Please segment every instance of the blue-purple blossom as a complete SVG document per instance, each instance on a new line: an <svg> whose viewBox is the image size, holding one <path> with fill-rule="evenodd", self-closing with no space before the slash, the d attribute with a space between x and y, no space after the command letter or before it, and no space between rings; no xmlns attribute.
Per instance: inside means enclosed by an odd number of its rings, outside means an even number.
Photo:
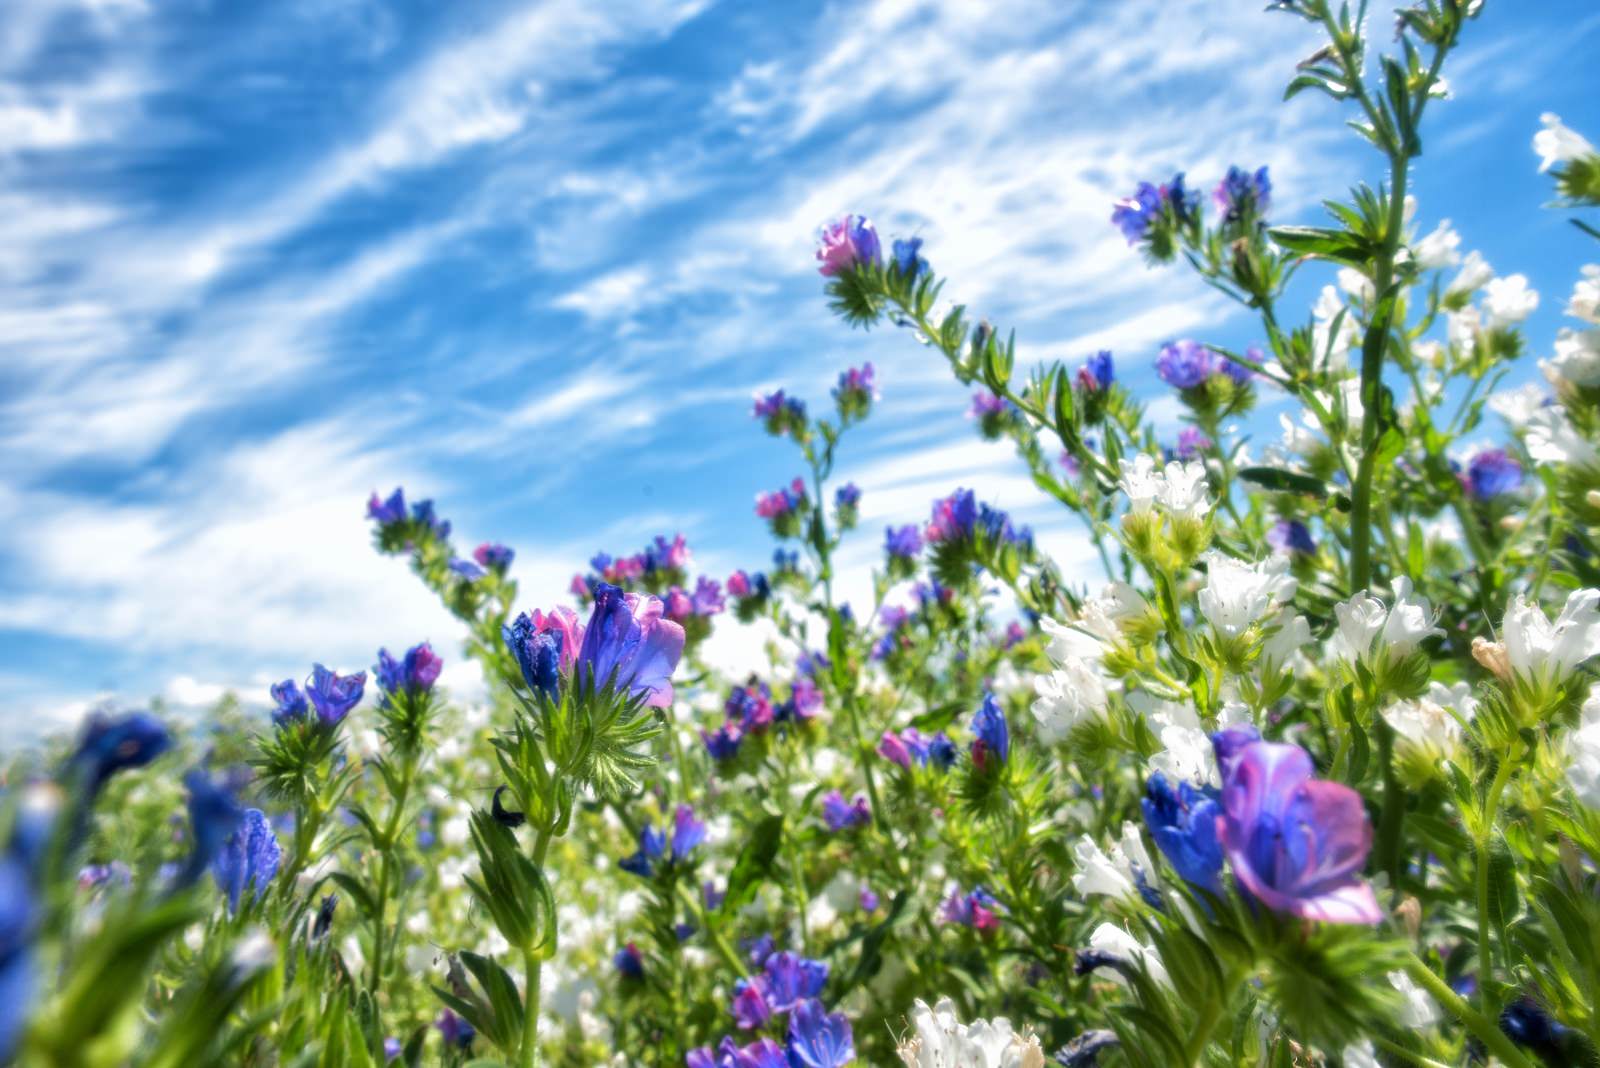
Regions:
<svg viewBox="0 0 1600 1068"><path fill-rule="evenodd" d="M926 531L926 540L931 543L943 543L972 537L978 514L977 502L973 490L959 489L948 497L935 501L932 510L932 516Z"/></svg>
<svg viewBox="0 0 1600 1068"><path fill-rule="evenodd" d="M1243 890L1273 911L1325 922L1374 924L1383 918L1371 886L1359 878L1372 844L1372 828L1359 793L1340 783L1314 779L1311 757L1297 745L1263 742L1252 728L1231 728L1212 736L1222 780L1220 838L1234 875Z"/></svg>
<svg viewBox="0 0 1600 1068"><path fill-rule="evenodd" d="M820 996L829 974L827 962L802 957L790 951L772 953L765 961L763 979L763 993L767 1003L774 1012L787 1012L803 1000Z"/></svg>
<svg viewBox="0 0 1600 1068"><path fill-rule="evenodd" d="M854 1060L853 1038L849 1021L842 1013L828 1013L820 1001L810 998L798 1004L790 1016L787 1033L790 1068L840 1068Z"/></svg>
<svg viewBox="0 0 1600 1068"><path fill-rule="evenodd" d="M383 525L404 521L407 517L407 510L403 490L397 487L386 500L381 500L376 492L371 495L367 508L369 518Z"/></svg>
<svg viewBox="0 0 1600 1068"><path fill-rule="evenodd" d="M830 830L836 832L863 826L871 822L871 810L865 795L857 795L854 801L847 801L840 791L832 790L823 797L821 804L824 820Z"/></svg>
<svg viewBox="0 0 1600 1068"><path fill-rule="evenodd" d="M278 726L302 719L309 712L309 702L293 678L273 684L268 690L276 707L271 712L273 723Z"/></svg>
<svg viewBox="0 0 1600 1068"><path fill-rule="evenodd" d="M899 527L886 527L885 550L889 556L902 559L913 559L921 552L923 545L921 534L916 525L909 524Z"/></svg>
<svg viewBox="0 0 1600 1068"><path fill-rule="evenodd" d="M671 678L683 650L685 635L680 625L663 618L663 603L656 597L640 598L606 582L597 584L594 605L572 672L597 687L610 685L644 699L645 704L656 707L669 707L674 695Z"/></svg>
<svg viewBox="0 0 1600 1068"><path fill-rule="evenodd" d="M981 769L989 766L991 761L1004 765L1009 756L1009 729L1004 715L993 693L986 693L980 708L974 715L972 723L974 738L971 749L973 763Z"/></svg>
<svg viewBox="0 0 1600 1068"><path fill-rule="evenodd" d="M694 592L690 597L692 613L697 616L708 617L725 611L725 600L720 583L708 576L703 575L698 578Z"/></svg>
<svg viewBox="0 0 1600 1068"><path fill-rule="evenodd" d="M1161 215L1163 204L1163 196L1160 188L1150 182L1140 182L1133 194L1114 203L1111 221L1122 233L1130 245L1136 244L1145 237L1153 224Z"/></svg>
<svg viewBox="0 0 1600 1068"><path fill-rule="evenodd" d="M629 942L615 953L613 963L617 970L624 978L635 979L644 978L644 968L642 955L634 943Z"/></svg>
<svg viewBox="0 0 1600 1068"><path fill-rule="evenodd" d="M1522 996L1512 1001L1501 1013L1498 1022L1501 1031L1517 1045L1532 1050L1549 1063L1562 1062L1562 1041L1569 1029L1555 1020L1546 1009L1530 997Z"/></svg>
<svg viewBox="0 0 1600 1068"><path fill-rule="evenodd" d="M1464 482L1470 496L1477 500L1488 500L1517 490L1523 484L1524 474L1521 464L1504 450L1496 448L1479 451L1469 460Z"/></svg>
<svg viewBox="0 0 1600 1068"><path fill-rule="evenodd" d="M437 517L431 498L414 503L412 507L412 520L441 540L448 538L451 528L450 522Z"/></svg>
<svg viewBox="0 0 1600 1068"><path fill-rule="evenodd" d="M97 714L89 719L71 764L83 775L88 796L92 799L110 777L122 770L143 767L170 749L172 742L171 736L162 722L147 713L135 712L116 717Z"/></svg>
<svg viewBox="0 0 1600 1068"><path fill-rule="evenodd" d="M364 672L341 676L317 662L305 685L306 694L317 713L319 721L325 728L338 725L359 702L363 694L366 677Z"/></svg>
<svg viewBox="0 0 1600 1068"><path fill-rule="evenodd" d="M476 1035L475 1027L448 1008L444 1008L434 1023L446 1048L466 1049L470 1046Z"/></svg>
<svg viewBox="0 0 1600 1068"><path fill-rule="evenodd" d="M212 864L241 825L244 813L230 791L201 770L195 769L187 774L184 781L189 793L187 805L191 826L192 844L190 854L178 879L179 886L192 885Z"/></svg>
<svg viewBox="0 0 1600 1068"><path fill-rule="evenodd" d="M1179 389L1191 389L1197 387L1218 370L1217 357L1208 349L1192 339L1183 339L1164 345L1158 356L1157 365L1158 375L1168 384Z"/></svg>
<svg viewBox="0 0 1600 1068"><path fill-rule="evenodd" d="M241 896L247 888L258 898L277 873L281 857L281 848L264 813L258 809L252 808L244 811L240 822L211 863L211 871L218 887L226 896L230 913L237 913Z"/></svg>
<svg viewBox="0 0 1600 1068"><path fill-rule="evenodd" d="M1186 426L1179 432L1176 454L1179 459L1187 462L1194 459L1205 450L1211 448L1213 443L1198 427Z"/></svg>
<svg viewBox="0 0 1600 1068"><path fill-rule="evenodd" d="M736 980L730 1010L737 1027L748 1030L761 1029L771 1018L774 1012L766 1001L759 976L755 980L740 978Z"/></svg>
<svg viewBox="0 0 1600 1068"><path fill-rule="evenodd" d="M965 894L956 889L944 903L941 912L942 919L946 922L968 927L982 933L997 929L999 924L999 902L980 886Z"/></svg>
<svg viewBox="0 0 1600 1068"><path fill-rule="evenodd" d="M1113 354L1107 350L1102 350L1087 359L1084 365L1078 370L1077 381L1080 387L1089 392L1103 391L1111 386L1115 380Z"/></svg>
<svg viewBox="0 0 1600 1068"><path fill-rule="evenodd" d="M845 216L820 230L816 259L820 262L819 273L825 276L833 276L861 265L877 265L881 258L880 240L872 223L865 216L851 214Z"/></svg>
<svg viewBox="0 0 1600 1068"><path fill-rule="evenodd" d="M733 723L725 723L711 731L701 730L701 737L709 756L715 761L719 762L733 759L737 755L742 739L742 733L738 725Z"/></svg>
<svg viewBox="0 0 1600 1068"><path fill-rule="evenodd" d="M918 276L927 272L929 268L928 262L919 254L924 240L918 236L907 239L894 239L892 247L893 261L900 275L907 280L915 280Z"/></svg>
<svg viewBox="0 0 1600 1068"><path fill-rule="evenodd" d="M671 839L671 856L674 863L681 863L688 859L692 853L705 839L707 832L707 825L697 818L692 807L686 804L680 804L675 810L673 831Z"/></svg>
<svg viewBox="0 0 1600 1068"><path fill-rule="evenodd" d="M1227 222L1236 222L1250 215L1261 216L1266 213L1270 204L1271 183L1266 165L1253 172L1230 165L1229 170L1213 192L1214 201Z"/></svg>
<svg viewBox="0 0 1600 1068"><path fill-rule="evenodd" d="M618 866L623 870L644 878L652 877L654 870L654 863L663 857L667 849L667 838L665 833L651 824L647 824L640 832L637 852L618 862Z"/></svg>
<svg viewBox="0 0 1600 1068"><path fill-rule="evenodd" d="M485 569L472 560L460 557L456 557L449 560L448 567L450 571L469 582L476 581L484 577L487 573Z"/></svg>
<svg viewBox="0 0 1600 1068"><path fill-rule="evenodd" d="M1221 872L1224 858L1216 826L1221 812L1214 790L1202 790L1185 781L1173 786L1162 773L1158 772L1150 778L1141 805L1146 826L1160 851L1183 879L1218 896L1222 895Z"/></svg>
<svg viewBox="0 0 1600 1068"><path fill-rule="evenodd" d="M505 545L496 543L482 543L474 551L473 555L476 562L483 567L492 571L504 571L509 567L514 557L514 551Z"/></svg>
<svg viewBox="0 0 1600 1068"><path fill-rule="evenodd" d="M422 642L408 650L398 661L385 649L379 649L378 662L374 669L376 679L384 694L392 696L406 692L425 693L431 690L443 667L442 659L434 653L429 643Z"/></svg>
<svg viewBox="0 0 1600 1068"><path fill-rule="evenodd" d="M1307 525L1299 520L1283 518L1277 521L1267 534L1268 544L1279 552L1289 553L1311 554L1316 552L1317 545Z"/></svg>
<svg viewBox="0 0 1600 1068"><path fill-rule="evenodd" d="M0 1062L7 1061L27 1021L36 983L33 956L33 941L37 909L28 871L21 859L11 855L0 855Z"/></svg>
<svg viewBox="0 0 1600 1068"><path fill-rule="evenodd" d="M858 507L862 494L860 488L852 481L841 486L836 490L835 499L836 508L842 509L853 509Z"/></svg>

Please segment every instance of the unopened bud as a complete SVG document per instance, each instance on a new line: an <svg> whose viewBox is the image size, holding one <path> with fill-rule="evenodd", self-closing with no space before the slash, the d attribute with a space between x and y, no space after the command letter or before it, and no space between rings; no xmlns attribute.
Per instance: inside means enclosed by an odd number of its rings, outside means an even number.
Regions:
<svg viewBox="0 0 1600 1068"><path fill-rule="evenodd" d="M1481 637L1475 637L1472 642L1471 651L1474 658L1479 664L1503 681L1509 681L1511 677L1511 669L1506 649L1503 643L1489 641Z"/></svg>
<svg viewBox="0 0 1600 1068"><path fill-rule="evenodd" d="M1415 941L1419 936L1421 921L1421 903L1415 896L1407 896L1395 910L1396 917L1401 922L1411 940Z"/></svg>
<svg viewBox="0 0 1600 1068"><path fill-rule="evenodd" d="M1600 489L1591 489L1585 493L1585 501L1591 507L1600 509Z"/></svg>

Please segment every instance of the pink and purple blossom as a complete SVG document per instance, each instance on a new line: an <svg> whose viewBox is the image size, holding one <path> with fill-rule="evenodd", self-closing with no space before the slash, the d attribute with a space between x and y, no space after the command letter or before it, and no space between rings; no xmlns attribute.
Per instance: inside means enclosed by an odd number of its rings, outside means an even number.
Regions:
<svg viewBox="0 0 1600 1068"><path fill-rule="evenodd" d="M872 222L863 216L853 214L844 216L820 230L816 259L821 264L818 272L827 278L863 265L877 266L881 257L880 241Z"/></svg>

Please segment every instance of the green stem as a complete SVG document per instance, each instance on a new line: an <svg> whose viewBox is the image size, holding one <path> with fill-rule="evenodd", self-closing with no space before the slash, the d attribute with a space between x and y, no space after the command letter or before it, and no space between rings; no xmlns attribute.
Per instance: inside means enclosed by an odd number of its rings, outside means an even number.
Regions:
<svg viewBox="0 0 1600 1068"><path fill-rule="evenodd" d="M525 970L525 998L523 1028L519 1063L522 1068L535 1068L538 1062L538 1041L537 1032L541 1001L541 975L544 956L549 947L542 947L537 951L525 947L523 955ZM543 871L553 828L547 824L540 828L533 847L532 858L534 865Z"/></svg>
<svg viewBox="0 0 1600 1068"><path fill-rule="evenodd" d="M1185 1050L1186 1063L1197 1066L1201 1064L1204 1053L1216 1024L1221 1014L1222 1006L1219 998L1208 1001L1195 1025L1193 1034Z"/></svg>
<svg viewBox="0 0 1600 1068"><path fill-rule="evenodd" d="M1503 755L1484 801L1483 811L1475 842L1477 856L1476 889L1479 966L1479 991L1481 1008L1484 1013L1492 1015L1493 1009L1491 986L1493 959L1489 914L1489 872L1495 820L1501 795L1507 785L1515 758L1514 752Z"/></svg>
<svg viewBox="0 0 1600 1068"><path fill-rule="evenodd" d="M720 928L710 923L704 906L695 894L680 883L675 888L697 919L700 928L708 933L713 945L738 976L743 977L747 976L748 970L744 962L728 943Z"/></svg>
<svg viewBox="0 0 1600 1068"><path fill-rule="evenodd" d="M1535 1068L1532 1064L1501 1030L1492 1015L1485 1015L1472 1008L1441 978L1412 952L1404 963L1405 970L1418 984L1422 986L1447 1010L1457 1017L1506 1068Z"/></svg>

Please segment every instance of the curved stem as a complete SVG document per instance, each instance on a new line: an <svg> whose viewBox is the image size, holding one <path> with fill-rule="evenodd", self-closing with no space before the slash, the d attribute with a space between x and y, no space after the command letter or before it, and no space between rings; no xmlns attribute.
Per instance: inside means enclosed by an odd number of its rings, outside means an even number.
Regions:
<svg viewBox="0 0 1600 1068"><path fill-rule="evenodd" d="M1404 963L1405 971L1444 1007L1459 1019L1497 1059L1509 1068L1533 1068L1532 1064L1500 1029L1492 1017L1479 1012L1466 1003L1451 987L1412 952Z"/></svg>
<svg viewBox="0 0 1600 1068"><path fill-rule="evenodd" d="M1492 944L1489 927L1489 872L1495 820L1501 795L1508 783L1515 757L1514 752L1503 755L1484 801L1481 823L1475 841L1477 857L1476 892L1479 965L1479 985L1480 1007L1486 1013L1492 1013L1492 997L1490 990L1493 962Z"/></svg>

